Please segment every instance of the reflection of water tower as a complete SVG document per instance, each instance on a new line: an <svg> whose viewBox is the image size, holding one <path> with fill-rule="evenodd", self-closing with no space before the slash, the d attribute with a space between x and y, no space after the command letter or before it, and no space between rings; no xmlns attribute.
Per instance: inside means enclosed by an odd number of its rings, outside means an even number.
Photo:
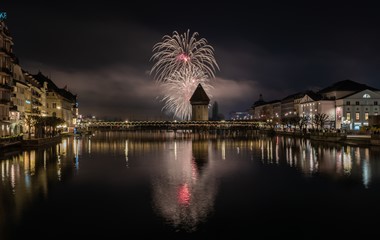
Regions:
<svg viewBox="0 0 380 240"><path fill-rule="evenodd" d="M207 121L208 119L208 107L210 100L210 99L203 88L201 84L199 83L191 98L190 97L190 102L192 106L192 120L195 121Z"/></svg>
<svg viewBox="0 0 380 240"><path fill-rule="evenodd" d="M194 161L199 173L201 173L203 169L207 164L208 160L208 141L206 140L194 140L192 143L192 149Z"/></svg>
<svg viewBox="0 0 380 240"><path fill-rule="evenodd" d="M217 190L215 179L212 178L213 174L209 174L212 168L208 159L208 141L203 141L185 142L175 142L173 148L175 152L170 152L164 159L162 173L152 182L153 186L152 192L154 207L161 216L170 224L179 230L190 231L194 231L201 222L212 212Z"/></svg>

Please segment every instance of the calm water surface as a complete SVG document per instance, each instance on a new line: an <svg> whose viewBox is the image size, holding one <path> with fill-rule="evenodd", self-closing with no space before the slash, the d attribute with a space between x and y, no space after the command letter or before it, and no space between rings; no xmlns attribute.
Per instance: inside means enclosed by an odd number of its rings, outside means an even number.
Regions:
<svg viewBox="0 0 380 240"><path fill-rule="evenodd" d="M78 239L98 237L109 239L226 239L266 239L271 238L316 239L377 236L380 211L380 149L376 147L365 147L338 145L284 137L245 139L175 139L162 135L142 135L133 136L119 132L108 133L77 139L71 137L64 139L61 144L43 149L0 153L0 239Z"/></svg>

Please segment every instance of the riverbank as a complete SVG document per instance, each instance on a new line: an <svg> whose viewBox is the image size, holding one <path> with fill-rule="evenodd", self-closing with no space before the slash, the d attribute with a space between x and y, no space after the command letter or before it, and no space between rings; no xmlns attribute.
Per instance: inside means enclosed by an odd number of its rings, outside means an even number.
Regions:
<svg viewBox="0 0 380 240"><path fill-rule="evenodd" d="M298 137L305 138L309 139L313 141L320 141L338 143L352 145L365 145L380 146L380 134L351 134L335 132L321 132L305 133L297 131L295 132L291 132L275 131L275 135L286 136ZM274 134L272 132L268 132L268 135Z"/></svg>
<svg viewBox="0 0 380 240"><path fill-rule="evenodd" d="M21 149L24 148L32 148L54 144L61 142L63 136L59 135L53 137L37 138L23 138L26 137L21 135L19 136L10 137L6 138L2 138L0 142L0 150L16 149L17 148Z"/></svg>
<svg viewBox="0 0 380 240"><path fill-rule="evenodd" d="M16 147L20 147L21 143L22 143L23 135L16 135L18 136L2 137L0 139L0 150L10 148Z"/></svg>
<svg viewBox="0 0 380 240"><path fill-rule="evenodd" d="M21 147L28 148L30 148L44 146L61 142L62 138L61 134L56 136L43 138L39 138L23 139L21 142Z"/></svg>

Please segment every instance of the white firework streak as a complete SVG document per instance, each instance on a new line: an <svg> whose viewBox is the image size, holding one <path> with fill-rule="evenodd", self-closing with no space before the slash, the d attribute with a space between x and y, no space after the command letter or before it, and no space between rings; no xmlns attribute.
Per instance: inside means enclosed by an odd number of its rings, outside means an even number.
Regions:
<svg viewBox="0 0 380 240"><path fill-rule="evenodd" d="M205 38L196 39L199 34L195 31L190 37L190 30L181 35L176 31L174 31L172 36L166 35L163 37L163 41L155 44L153 48L154 53L150 59L156 62L151 69L150 74L154 73L154 78L159 82L166 81L174 71L182 71L182 69L191 68L198 68L211 78L215 77L214 73L219 67L214 57L214 50L212 46L210 46Z"/></svg>
<svg viewBox="0 0 380 240"><path fill-rule="evenodd" d="M175 71L168 77L164 81L160 83L160 87L163 89L164 95L161 100L165 102L165 104L162 110L166 110L168 112L173 113L173 118L177 118L181 120L190 120L192 115L192 107L190 101L190 99L199 83L201 83L205 91L210 98L212 97L210 94L213 87L209 82L209 77L202 71L196 68L187 68L180 71Z"/></svg>

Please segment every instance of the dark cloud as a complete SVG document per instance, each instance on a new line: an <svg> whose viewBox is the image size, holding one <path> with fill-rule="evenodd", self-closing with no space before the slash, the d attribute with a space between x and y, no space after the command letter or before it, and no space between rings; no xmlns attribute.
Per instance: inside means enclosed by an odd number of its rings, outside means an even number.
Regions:
<svg viewBox="0 0 380 240"><path fill-rule="evenodd" d="M183 32L189 29L197 32L215 48L215 56L220 68L213 81L214 89L212 100L218 102L220 110L227 116L229 112L248 109L258 97L261 92L266 100L280 99L295 92L307 89L316 90L341 80L350 79L379 88L380 66L380 37L378 8L374 6L363 8L347 4L343 6L297 6L288 4L245 4L237 2L231 3L203 3L199 5L192 3L190 7L171 2L158 3L108 1L100 2L66 1L62 2L22 1L8 1L0 6L0 11L7 11L7 23L14 40L14 51L19 58L22 67L33 73L39 70L51 77L60 87L67 85L72 92L78 94L81 113L121 118L150 119L167 117L161 111L163 103L158 100L159 91L150 75L152 48L163 36L174 31Z"/></svg>

